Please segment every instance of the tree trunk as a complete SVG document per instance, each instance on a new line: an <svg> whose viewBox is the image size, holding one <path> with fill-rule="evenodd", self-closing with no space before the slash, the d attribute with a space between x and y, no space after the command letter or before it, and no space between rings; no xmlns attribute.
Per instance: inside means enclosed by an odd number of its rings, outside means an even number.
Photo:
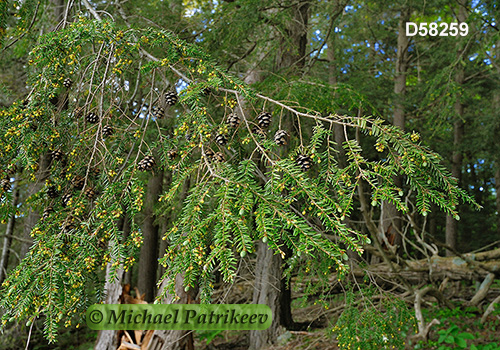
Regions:
<svg viewBox="0 0 500 350"><path fill-rule="evenodd" d="M405 8L401 10L398 28L397 49L397 53L394 83L394 91L395 97L394 106L393 125L400 128L403 132L405 129L405 109L404 104L406 92L406 80L408 64L408 48L409 42L405 28L405 23L409 20L410 14L409 8ZM396 248L402 244L402 222L400 214L395 205L385 200L382 204L382 209L380 225L380 234L383 235L383 241L388 243ZM403 180L402 176L398 176L394 178L395 186L402 188Z"/></svg>
<svg viewBox="0 0 500 350"><path fill-rule="evenodd" d="M458 179L458 183L460 186L461 180L462 165L463 159L463 154L461 149L463 134L464 136L464 124L463 120L464 114L464 107L461 101L461 96L459 92L454 105L455 116L454 129L454 134L451 170L453 176ZM451 215L447 215L446 220L445 243L454 249L457 247L457 222ZM457 86L461 86L463 84L465 76L463 65L458 64L455 79ZM458 22L465 22L466 18L466 9L464 1L459 1ZM464 47L459 47L457 55L459 62L463 62ZM448 249L445 255L450 256L454 255Z"/></svg>
<svg viewBox="0 0 500 350"><path fill-rule="evenodd" d="M155 330L152 336L150 344L156 344L154 349L163 350L193 350L193 332L186 330ZM179 274L175 278L175 292L179 299L175 300L175 296L171 295L167 295L167 297L161 300L161 304L188 304L192 302L193 298L192 292L185 292L183 285L184 277ZM165 280L160 287L159 292L161 293L168 281L169 280Z"/></svg>
<svg viewBox="0 0 500 350"><path fill-rule="evenodd" d="M9 218L6 229L3 247L2 250L0 262L0 285L2 284L7 274L8 263L10 254L10 249L14 232L15 220L16 222L15 214L17 206L19 199L19 190L17 186L17 181L14 181L13 189L12 190L13 195L12 202L13 212Z"/></svg>
<svg viewBox="0 0 500 350"><path fill-rule="evenodd" d="M124 272L121 268L117 272L117 277L114 281L110 281L112 264L108 262L106 269L106 280L104 289L106 297L105 304L117 304L122 293L123 285ZM116 331L112 330L102 330L104 331L99 331L94 350L115 350L118 346L118 340L116 336ZM130 234L130 221L127 216L121 218L117 225L123 233L123 240ZM112 246L108 248L111 250Z"/></svg>
<svg viewBox="0 0 500 350"><path fill-rule="evenodd" d="M292 19L284 31L285 36L281 37L281 43L276 56L276 71L279 72L284 69L289 69L293 73L299 71L304 67L306 56L306 49L308 41L307 36L307 30L310 11L310 1L301 0L292 6Z"/></svg>
<svg viewBox="0 0 500 350"><path fill-rule="evenodd" d="M496 193L497 223L497 233L500 237L500 185L500 159L496 159L498 160L495 163L496 168L495 175L495 189Z"/></svg>
<svg viewBox="0 0 500 350"><path fill-rule="evenodd" d="M253 303L267 304L273 312L273 318L271 326L267 330L259 331L250 331L249 342L249 349L257 350L267 345L275 343L279 334L278 329L280 325L290 328L294 327L291 310L291 284L284 280L282 268L283 258L279 255L274 255L265 242L259 241L257 245L257 258L253 299ZM310 1L299 1L291 7L292 19L285 30L285 37L282 37L281 44L276 56L276 71L279 72L288 68L290 74L299 72L304 66L306 56L307 38L307 31L310 8ZM285 120L285 128L292 130L293 120Z"/></svg>
<svg viewBox="0 0 500 350"><path fill-rule="evenodd" d="M257 262L255 274L255 280L253 298L253 304L263 304L267 305L271 308L273 319L271 326L267 330L254 331L250 331L249 350L256 350L260 349L266 345L275 343L278 332L278 328L281 322L280 318L281 314L280 309L280 293L282 274L281 264L282 260L280 254L273 254L273 252L266 244L259 240L257 247Z"/></svg>
<svg viewBox="0 0 500 350"><path fill-rule="evenodd" d="M37 181L29 185L27 192L27 198L37 193L44 187L45 181L50 175L49 168L51 159L49 154L45 154L40 157L39 166L37 177ZM34 210L30 210L24 223L23 238L23 242L20 249L20 255L21 259L26 255L28 251L32 244L32 238L30 234L33 228L40 219L40 214Z"/></svg>
<svg viewBox="0 0 500 350"><path fill-rule="evenodd" d="M193 350L193 335L191 331L181 330L156 330L153 334L150 344L157 344L155 349L164 350ZM180 298L176 301L174 295L167 295L167 297L161 300L161 304L186 304L190 303L195 299L196 295L195 291L193 290L186 292L183 286L184 276L180 275L175 276L175 294ZM180 206L186 198L189 191L191 182L190 178L187 178L183 185L183 188L179 198ZM158 295L162 293L163 290L168 282L168 280L162 281L162 283L158 291Z"/></svg>
<svg viewBox="0 0 500 350"><path fill-rule="evenodd" d="M143 240L143 245L141 246L138 270L138 279L137 286L140 292L145 294L145 301L152 302L156 294L155 289L157 278L158 256L158 235L159 227L155 222L154 208L163 187L163 171L160 171L149 179L145 201L145 206L144 210L145 218L142 226Z"/></svg>

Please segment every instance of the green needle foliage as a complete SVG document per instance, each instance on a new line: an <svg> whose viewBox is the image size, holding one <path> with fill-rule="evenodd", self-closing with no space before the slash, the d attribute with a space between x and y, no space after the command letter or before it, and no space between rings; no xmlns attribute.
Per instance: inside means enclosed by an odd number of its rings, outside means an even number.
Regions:
<svg viewBox="0 0 500 350"><path fill-rule="evenodd" d="M132 267L142 240L136 220L143 204L144 178L139 166L148 155L155 159L146 169L171 171L172 178L157 207L157 216L169 215L187 179L191 187L171 227L164 235L169 247L160 261L165 267L168 283L164 293L173 292L176 273L184 274L185 289L200 288L203 302L209 302L213 286L213 272L216 267L228 283L234 279L239 259L254 251L254 242L262 238L276 253L285 256L285 246L291 253L287 274L295 268L304 273L316 270L321 277L336 269L340 278L347 270L347 249L363 253L362 245L370 241L368 237L347 226L343 221L354 214L359 205L358 191L361 184L368 184L372 206L388 199L405 213L404 191L412 190L416 195L417 208L422 215L429 213L432 202L445 212L458 217L456 206L461 202L475 204L443 167L440 157L422 145L416 133L404 133L372 116L322 115L290 94L282 102L259 94L222 70L198 47L180 39L170 32L157 29L123 29L109 21L92 21L82 17L60 30L44 35L30 54L29 81L32 90L28 98L0 111L0 157L4 175L12 168L20 169L23 184L42 188L23 202L23 214L53 208L32 229L33 244L29 253L3 284L0 305L4 310L3 325L10 321L44 316L46 337L53 342L59 322L80 322L89 304L102 300L103 279L101 270L110 263L114 270ZM362 149L360 139L352 136L343 146L348 166L339 168L332 128L334 124L343 124L347 135L358 134L372 149ZM163 94L174 89L175 82L179 87L179 104L167 108L167 117L162 120L153 114L155 108L164 105ZM10 191L2 191L0 214L4 221L13 211ZM287 147L277 145L272 139L275 132L292 124ZM272 114L271 126L258 131L256 116L263 109ZM241 122L237 129L225 124L229 113L238 113ZM362 102L348 87L339 87L354 106ZM405 176L408 188L396 188L393 179L398 173ZM118 224L119 219L131 221L131 233L126 237ZM216 134L224 134L229 141L225 146L214 142ZM304 155L309 159L310 169L302 167L296 161ZM134 100L137 86L146 91L138 104ZM112 136L102 132L107 125L116 131ZM63 83L67 77L74 83L68 88ZM70 201L61 201L62 195L70 195ZM50 164L45 168L43 160L51 157ZM54 157L55 151L62 151L63 157Z"/></svg>
<svg viewBox="0 0 500 350"><path fill-rule="evenodd" d="M346 299L346 308L331 331L336 335L340 349L364 349L368 350L385 349L398 349L404 346L406 337L408 333L412 332L415 327L415 319L403 300L383 296L377 306L371 303L375 294L375 290L369 288L361 292L361 300L355 301L355 294L351 291L347 292Z"/></svg>

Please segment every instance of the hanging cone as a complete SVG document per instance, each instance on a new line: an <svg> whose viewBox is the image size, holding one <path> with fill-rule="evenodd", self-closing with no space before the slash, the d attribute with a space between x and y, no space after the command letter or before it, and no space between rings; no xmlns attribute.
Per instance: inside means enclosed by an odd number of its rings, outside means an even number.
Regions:
<svg viewBox="0 0 500 350"><path fill-rule="evenodd" d="M300 166L303 171L307 171L311 166L311 159L308 155L302 154L300 156L299 154L296 160L297 165Z"/></svg>
<svg viewBox="0 0 500 350"><path fill-rule="evenodd" d="M138 164L138 170L143 171L151 170L155 164L155 160L154 157L150 156L145 156Z"/></svg>
<svg viewBox="0 0 500 350"><path fill-rule="evenodd" d="M173 90L166 93L165 94L165 103L170 106L172 106L176 104L178 100L178 96L176 91Z"/></svg>
<svg viewBox="0 0 500 350"><path fill-rule="evenodd" d="M240 120L239 116L233 113L232 113L228 115L227 121L226 123L232 128L238 128L238 127L240 124Z"/></svg>
<svg viewBox="0 0 500 350"><path fill-rule="evenodd" d="M286 145L287 143L288 133L284 130L279 130L275 133L274 140L277 145Z"/></svg>
<svg viewBox="0 0 500 350"><path fill-rule="evenodd" d="M271 120L271 114L268 112L263 111L258 115L257 119L259 127L263 128L267 128L270 124Z"/></svg>

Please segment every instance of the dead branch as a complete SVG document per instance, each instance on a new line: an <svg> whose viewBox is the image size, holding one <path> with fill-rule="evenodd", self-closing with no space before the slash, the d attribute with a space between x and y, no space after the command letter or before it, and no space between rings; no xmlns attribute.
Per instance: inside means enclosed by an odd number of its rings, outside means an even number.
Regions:
<svg viewBox="0 0 500 350"><path fill-rule="evenodd" d="M483 324L491 313L495 310L495 306L496 304L500 304L500 296L499 294L488 307L484 313L482 317L480 322Z"/></svg>
<svg viewBox="0 0 500 350"><path fill-rule="evenodd" d="M481 284L477 292L474 296L470 301L469 304L473 306L477 306L486 296L492 283L493 283L495 275L492 273L488 273L487 275Z"/></svg>
<svg viewBox="0 0 500 350"><path fill-rule="evenodd" d="M436 288L432 286L428 286L424 288L416 291L415 292L415 300L414 304L415 312L417 320L418 328L419 332L411 338L417 340L426 340L431 327L436 324L440 324L440 320L434 319L426 326L424 318L422 314L421 307L422 300L425 295L433 291L441 294Z"/></svg>

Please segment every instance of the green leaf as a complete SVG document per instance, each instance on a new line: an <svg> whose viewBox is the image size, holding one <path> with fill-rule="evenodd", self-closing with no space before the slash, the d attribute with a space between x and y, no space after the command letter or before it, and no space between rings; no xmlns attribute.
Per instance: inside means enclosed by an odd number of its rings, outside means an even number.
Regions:
<svg viewBox="0 0 500 350"><path fill-rule="evenodd" d="M455 343L455 339L454 336L450 335L446 337L444 341L449 344L453 344Z"/></svg>
<svg viewBox="0 0 500 350"><path fill-rule="evenodd" d="M456 343L459 347L464 348L468 347L467 346L467 342L462 338L458 337L457 339L456 337Z"/></svg>
<svg viewBox="0 0 500 350"><path fill-rule="evenodd" d="M467 332L463 332L459 334L460 337L464 339L475 339L474 335L470 334L472 333Z"/></svg>

